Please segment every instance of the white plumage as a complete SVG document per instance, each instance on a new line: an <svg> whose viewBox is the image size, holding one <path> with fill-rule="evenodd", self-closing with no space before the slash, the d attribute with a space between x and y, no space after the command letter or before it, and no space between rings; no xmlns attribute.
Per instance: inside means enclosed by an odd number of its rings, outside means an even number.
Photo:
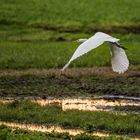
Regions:
<svg viewBox="0 0 140 140"><path fill-rule="evenodd" d="M107 34L101 32L97 32L95 35L88 39L80 39L77 41L82 42L83 42L76 50L71 58L68 63L64 66L62 70L66 69L72 61L90 51L91 51L91 50L96 48L101 45L105 42L110 42L111 45L110 46L112 61L112 68L114 72L123 73L127 70L129 66L129 62L125 52L123 48L121 48L121 47L118 43L119 39L113 37Z"/></svg>

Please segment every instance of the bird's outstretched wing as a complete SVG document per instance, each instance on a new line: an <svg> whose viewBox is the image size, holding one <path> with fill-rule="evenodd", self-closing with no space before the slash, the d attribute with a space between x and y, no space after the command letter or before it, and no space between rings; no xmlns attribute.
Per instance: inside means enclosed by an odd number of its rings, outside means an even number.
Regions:
<svg viewBox="0 0 140 140"><path fill-rule="evenodd" d="M119 39L115 38L112 37L107 34L101 32L97 32L96 34L80 45L74 53L70 60L69 61L63 68L62 70L66 69L72 61L88 52L92 50L93 49L94 49L102 44L107 41L110 42L114 42L112 43L119 41Z"/></svg>
<svg viewBox="0 0 140 140"><path fill-rule="evenodd" d="M118 46L120 44L112 43L111 44L110 48L111 52L112 60L111 59L112 63L112 68L114 72L123 73L128 69L129 65L129 61L123 48L122 48Z"/></svg>

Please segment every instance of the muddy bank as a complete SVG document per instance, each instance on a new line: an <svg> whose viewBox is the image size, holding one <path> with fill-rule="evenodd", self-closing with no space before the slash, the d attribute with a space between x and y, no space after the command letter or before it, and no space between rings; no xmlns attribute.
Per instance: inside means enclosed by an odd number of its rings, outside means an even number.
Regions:
<svg viewBox="0 0 140 140"><path fill-rule="evenodd" d="M22 97L20 98L29 97L40 97L44 99L53 98L66 98L93 97L105 95L121 96L140 97L140 72L138 71L131 71L123 75L121 75L115 74L110 72L109 68L101 68L97 69L93 68L95 69L69 69L65 72L60 74L60 70L40 70L10 71L6 71L4 73L1 69L0 80L0 97Z"/></svg>
<svg viewBox="0 0 140 140"><path fill-rule="evenodd" d="M109 67L95 67L91 68L69 68L62 72L61 69L34 69L20 70L6 69L0 70L0 77L5 76L17 76L30 75L34 74L35 75L39 75L39 76L43 75L47 76L45 75L61 76L65 75L66 76L74 76L72 77L78 76L95 75L101 76L114 77L140 77L140 70L139 70L135 68L129 68L129 69L126 73L122 74L118 74L112 71L113 70Z"/></svg>
<svg viewBox="0 0 140 140"><path fill-rule="evenodd" d="M30 124L24 123L26 124L22 123L8 122L0 121L0 125L4 125L9 127L22 129L27 130L33 131L44 132L54 132L65 133L69 133L71 135L76 135L84 132L83 130L79 129L65 129L59 126L48 126L36 124Z"/></svg>

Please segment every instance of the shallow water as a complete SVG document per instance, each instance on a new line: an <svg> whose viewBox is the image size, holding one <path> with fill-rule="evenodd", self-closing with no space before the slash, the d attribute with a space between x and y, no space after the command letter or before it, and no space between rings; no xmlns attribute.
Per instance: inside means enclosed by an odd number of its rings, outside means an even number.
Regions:
<svg viewBox="0 0 140 140"><path fill-rule="evenodd" d="M37 103L43 106L51 104L57 104L61 106L63 111L75 109L87 111L87 110L92 111L110 111L115 107L122 106L120 107L125 106L140 106L140 101L129 100L123 99L114 100L98 99L70 99L54 100L42 100L38 99L40 100L33 100L33 102Z"/></svg>
<svg viewBox="0 0 140 140"><path fill-rule="evenodd" d="M116 107L126 108L127 107L135 107L135 110L137 110L137 108L140 108L140 98L131 97L115 96L103 96L105 97L89 98L78 98L54 99L43 99L39 98L37 99L29 99L34 103L36 103L42 106L53 105L53 104L61 106L63 111L75 109L79 110L90 111L114 111L112 110ZM17 99L0 99L0 103L5 103L3 104L10 103L11 103L15 101Z"/></svg>
<svg viewBox="0 0 140 140"><path fill-rule="evenodd" d="M73 136L83 133L85 133L85 131L81 129L66 129L62 127L54 125L55 126L50 126L35 124L19 123L12 122L0 121L0 125L6 125L4 126L10 127L14 129L20 129L32 131L41 132L49 132L49 133L53 132L64 133L68 133L70 135L75 135ZM107 137L114 134L106 132L95 131L91 133L89 134L91 135L101 137ZM130 135L129 138L133 140L140 140L140 138L138 137L132 137ZM129 136L124 135L115 134L115 136L121 137L122 136L128 137Z"/></svg>
<svg viewBox="0 0 140 140"><path fill-rule="evenodd" d="M56 99L42 99L40 98L36 99L30 98L31 102L38 104L42 106L53 105L58 105L62 107L63 111L74 109L82 110L87 111L85 110L94 111L113 111L114 107L118 106L119 107L124 107L129 106L136 107L140 107L140 99L138 98L133 97L113 96L108 96L104 97L90 98L82 98ZM51 126L35 124L18 123L12 122L8 122L0 121L0 125L5 125L12 128L18 128L26 130L34 131L47 132L51 132L68 133L71 135L76 135L82 133L86 132L85 131L81 129L66 129L59 126ZM17 100L21 101L20 100L22 99L17 98L19 99L6 98L8 99L0 99L0 103L5 104L9 103L9 104ZM90 134L101 137L107 137L111 134L109 133L107 133L95 131ZM140 139L138 138L131 138L134 139ZM126 115L125 112L124 114Z"/></svg>

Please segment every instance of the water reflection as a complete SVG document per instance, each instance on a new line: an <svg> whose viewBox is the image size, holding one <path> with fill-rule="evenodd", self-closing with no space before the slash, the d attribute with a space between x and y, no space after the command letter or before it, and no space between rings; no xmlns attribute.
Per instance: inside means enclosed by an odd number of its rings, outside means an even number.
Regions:
<svg viewBox="0 0 140 140"><path fill-rule="evenodd" d="M52 100L43 100L39 99L37 100L32 100L32 102L40 104L42 106L53 104L56 104L62 106L62 109L63 111L75 109L82 110L87 111L85 110L94 111L109 111L113 109L113 108L117 106L117 107L121 106L119 107L128 106L138 106L139 108L140 104L140 101L138 100L134 100L118 99L116 100L112 99L114 100L109 99L111 100L105 99L63 99L57 100L59 99L55 100L56 99Z"/></svg>
<svg viewBox="0 0 140 140"><path fill-rule="evenodd" d="M128 98L119 97L115 98L111 96L107 98L91 98L93 99L87 98L83 99L79 98L63 99L40 99L42 98L34 99L29 99L34 103L36 103L42 106L50 105L55 104L61 106L63 111L75 109L87 111L110 111L114 109L115 107L126 108L124 107L130 108L134 108L136 112L140 106L140 98L132 98L128 97ZM7 103L11 103L15 101L15 99L0 99L0 103L7 104Z"/></svg>

